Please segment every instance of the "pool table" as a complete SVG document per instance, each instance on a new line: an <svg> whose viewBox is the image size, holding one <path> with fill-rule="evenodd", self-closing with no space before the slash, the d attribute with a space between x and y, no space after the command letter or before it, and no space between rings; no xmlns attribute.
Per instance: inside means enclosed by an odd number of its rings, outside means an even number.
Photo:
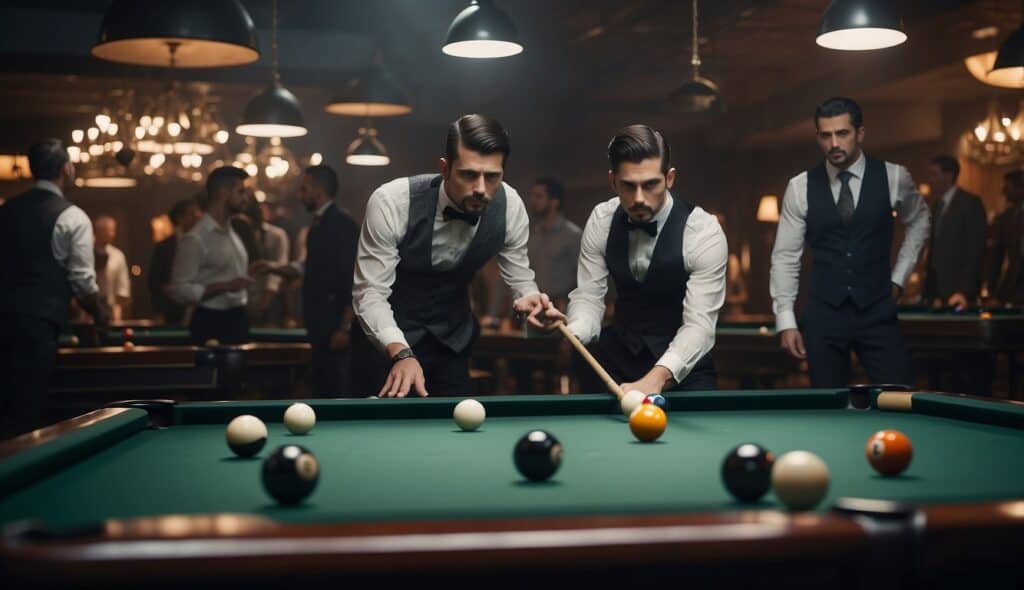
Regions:
<svg viewBox="0 0 1024 590"><path fill-rule="evenodd" d="M176 399L230 399L265 396L280 397L293 392L306 373L311 355L310 345L305 343L252 343L235 346L199 347L183 345L147 346L140 345L130 349L120 346L59 348L49 389L59 412L102 405L98 404L128 397L170 397Z"/></svg>
<svg viewBox="0 0 1024 590"><path fill-rule="evenodd" d="M634 441L613 397L600 395L494 397L486 400L488 419L478 432L460 432L451 421L453 398L314 400L319 422L308 436L289 436L280 421L288 402L134 403L100 410L0 444L0 569L16 583L94 586L211 583L252 587L343 582L348 587L434 587L438 584L493 587L683 587L898 587L904 584L927 588L999 575L1010 585L1024 582L1019 560L1024 551L1024 405L956 395L853 389L668 393L669 426L657 443ZM778 454L795 449L813 450L828 463L833 478L826 499L812 512L788 512L770 494L755 504L739 504L727 494L718 476L722 459L733 446L756 441ZM316 455L321 467L318 489L300 506L277 506L260 487L260 460L282 443L301 443ZM512 447L521 434L537 427L553 432L565 446L562 468L547 482L526 482L513 468ZM912 438L915 456L908 470L897 478L876 476L864 458L865 440L882 427L899 429ZM269 424L269 443L255 459L234 458L224 442L224 424L243 412L259 416Z"/></svg>
<svg viewBox="0 0 1024 590"><path fill-rule="evenodd" d="M183 327L146 324L135 326L123 324L98 330L90 324L71 325L71 331L60 336L60 345L64 347L72 347L72 334L78 338L78 346L121 346L125 342L124 329L128 326L134 331L130 340L136 345L152 346L183 345L193 344L187 329ZM309 342L305 328L281 328L259 327L250 329L250 341L257 343L300 343Z"/></svg>

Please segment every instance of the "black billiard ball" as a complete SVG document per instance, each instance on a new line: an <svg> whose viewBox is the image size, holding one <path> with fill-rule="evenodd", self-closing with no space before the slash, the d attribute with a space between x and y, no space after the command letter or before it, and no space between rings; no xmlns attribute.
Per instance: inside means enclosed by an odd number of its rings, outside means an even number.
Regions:
<svg viewBox="0 0 1024 590"><path fill-rule="evenodd" d="M319 473L318 461L309 450L299 445L289 444L276 448L264 461L262 467L262 483L268 494L283 505L292 505L300 502L310 495L318 483Z"/></svg>
<svg viewBox="0 0 1024 590"><path fill-rule="evenodd" d="M751 443L744 443L731 450L725 458L721 468L721 477L726 488L736 499L742 502L753 502L758 500L769 490L771 483L771 473L775 458L773 454L759 445Z"/></svg>
<svg viewBox="0 0 1024 590"><path fill-rule="evenodd" d="M560 467L563 449L561 444L555 436L543 430L533 430L520 437L514 448L514 460L516 468L523 476L532 481L543 481L552 476Z"/></svg>

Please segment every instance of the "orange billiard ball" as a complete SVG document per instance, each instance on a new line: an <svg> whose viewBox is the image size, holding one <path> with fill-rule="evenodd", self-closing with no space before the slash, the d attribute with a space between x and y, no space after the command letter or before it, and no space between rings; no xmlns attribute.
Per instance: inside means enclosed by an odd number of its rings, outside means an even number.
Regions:
<svg viewBox="0 0 1024 590"><path fill-rule="evenodd" d="M133 350L135 347L134 343L130 341L125 341L123 344L123 349L126 350Z"/></svg>
<svg viewBox="0 0 1024 590"><path fill-rule="evenodd" d="M881 430L872 435L866 443L865 452L867 458L872 467L881 474L887 476L901 474L911 462L913 451L910 439L904 434L895 430Z"/></svg>
<svg viewBox="0 0 1024 590"><path fill-rule="evenodd" d="M637 439L643 442L652 442L656 440L661 436L665 429L667 424L667 417L665 411L653 404L643 404L631 413L629 420L630 430Z"/></svg>
<svg viewBox="0 0 1024 590"><path fill-rule="evenodd" d="M125 340L131 340L134 336L134 331L133 329L129 327L130 328L125 328L123 331L123 336Z"/></svg>

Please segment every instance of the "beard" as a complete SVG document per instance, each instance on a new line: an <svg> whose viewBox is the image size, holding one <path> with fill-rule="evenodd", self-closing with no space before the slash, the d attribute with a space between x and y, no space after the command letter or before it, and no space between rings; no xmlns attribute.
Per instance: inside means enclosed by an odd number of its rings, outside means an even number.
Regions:
<svg viewBox="0 0 1024 590"><path fill-rule="evenodd" d="M459 206L463 212L472 213L482 213L488 206L489 202L484 194L474 193L462 198L459 202Z"/></svg>

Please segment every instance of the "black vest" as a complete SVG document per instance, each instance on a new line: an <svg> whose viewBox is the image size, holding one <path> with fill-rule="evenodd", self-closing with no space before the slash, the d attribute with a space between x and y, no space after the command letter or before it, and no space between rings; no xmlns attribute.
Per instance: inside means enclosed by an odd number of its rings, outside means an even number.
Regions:
<svg viewBox="0 0 1024 590"><path fill-rule="evenodd" d="M664 353L682 325L683 305L689 275L682 255L684 230L693 205L676 197L668 217L658 234L648 270L642 284L632 275L629 263L629 234L627 214L621 206L614 212L606 246L605 256L610 276L614 281L617 295L614 318L611 329L633 355L638 355L646 348L657 359ZM706 356L703 362L710 362Z"/></svg>
<svg viewBox="0 0 1024 590"><path fill-rule="evenodd" d="M57 219L71 204L60 195L41 189L34 189L9 200L0 207L0 311L37 316L63 327L67 323L69 301L72 294L66 271L53 256L52 237Z"/></svg>
<svg viewBox="0 0 1024 590"><path fill-rule="evenodd" d="M310 227L306 241L306 259L302 293L305 324L311 341L319 343L327 340L332 332L341 326L344 310L351 305L352 295L353 270L359 227L347 213L332 203Z"/></svg>
<svg viewBox="0 0 1024 590"><path fill-rule="evenodd" d="M500 252L505 242L506 226L506 195L503 187L498 190L479 220L477 230L463 258L452 269L443 271L432 268L431 259L433 226L437 208L442 177L438 175L422 175L409 178L410 200L408 230L397 248L400 258L390 300L396 321L411 347L429 333L454 352L462 352L473 340L476 328L469 301L468 288L473 276L487 261Z"/></svg>
<svg viewBox="0 0 1024 590"><path fill-rule="evenodd" d="M891 255L894 222L886 167L884 162L864 155L866 165L856 209L849 225L843 225L830 186L824 162L807 172L807 197L806 240L812 252L810 296L837 308L849 297L858 308L863 308L891 294Z"/></svg>

